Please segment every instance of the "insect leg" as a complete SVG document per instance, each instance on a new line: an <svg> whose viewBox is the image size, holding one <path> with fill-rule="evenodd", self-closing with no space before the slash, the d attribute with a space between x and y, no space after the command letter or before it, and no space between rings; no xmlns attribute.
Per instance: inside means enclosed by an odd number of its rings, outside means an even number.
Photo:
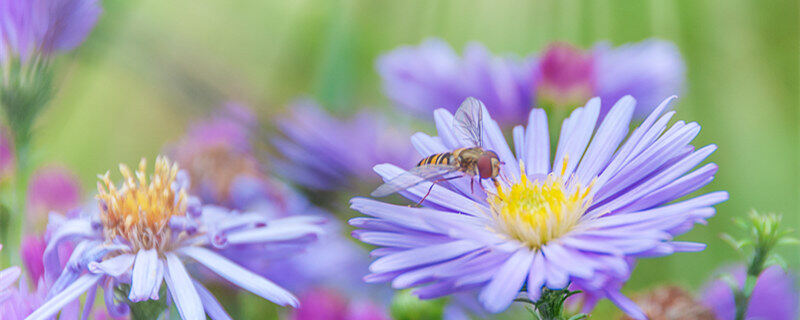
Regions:
<svg viewBox="0 0 800 320"><path fill-rule="evenodd" d="M418 202L416 206L420 207L424 201L430 194L433 188L437 183L446 181L461 177L461 175L458 175L450 177L437 179L438 180L433 181L429 189L423 198Z"/></svg>

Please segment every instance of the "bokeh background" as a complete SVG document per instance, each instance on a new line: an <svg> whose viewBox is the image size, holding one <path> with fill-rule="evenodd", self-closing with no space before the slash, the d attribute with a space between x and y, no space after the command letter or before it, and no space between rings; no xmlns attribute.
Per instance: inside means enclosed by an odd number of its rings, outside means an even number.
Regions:
<svg viewBox="0 0 800 320"><path fill-rule="evenodd" d="M416 44L429 37L441 37L460 51L468 41L480 41L495 53L512 53L522 56L542 50L550 41L567 41L587 49L596 41L607 40L616 45L655 37L676 42L687 64L687 89L676 104L679 118L699 122L703 128L696 145L717 144L720 149L710 158L720 166L716 180L705 190L729 190L730 200L718 206L717 216L681 238L709 243L707 251L641 261L626 289L633 293L669 280L695 289L710 277L714 268L736 260L735 252L719 239L719 233L734 231L730 220L751 210L784 213L785 223L798 227L800 220L800 125L798 0L755 1L733 0L705 1L630 1L612 0L504 2L494 1L381 1L333 0L278 1L106 0L99 24L82 48L64 57L59 74L60 91L37 127L38 159L61 163L77 172L87 190L93 190L96 174L115 167L118 162L134 163L142 156L155 157L166 143L178 139L191 119L202 116L226 100L240 100L254 109L265 124L297 96L312 96L336 114L346 115L363 106L389 110L389 101L383 95L374 65L375 57L401 45ZM791 267L800 267L800 254L795 248L781 252ZM612 308L607 302L601 305L600 314Z"/></svg>

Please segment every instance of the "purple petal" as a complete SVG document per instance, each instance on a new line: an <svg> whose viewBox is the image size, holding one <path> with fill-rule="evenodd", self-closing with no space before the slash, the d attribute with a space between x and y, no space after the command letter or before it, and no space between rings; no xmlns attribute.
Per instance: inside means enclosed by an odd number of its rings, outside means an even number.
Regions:
<svg viewBox="0 0 800 320"><path fill-rule="evenodd" d="M93 286L95 286L102 276L93 274L84 274L59 293L52 297L40 307L27 317L26 320L42 320L49 319L58 313L63 307L77 299L81 295Z"/></svg>
<svg viewBox="0 0 800 320"><path fill-rule="evenodd" d="M376 273L394 271L446 260L452 259L485 246L482 244L467 240L460 240L442 244L429 246L405 251L385 256L378 259L370 265L370 271Z"/></svg>
<svg viewBox="0 0 800 320"><path fill-rule="evenodd" d="M525 156L521 159L525 159L526 171L530 175L540 174L544 175L550 172L550 139L548 130L547 117L544 109L533 109L530 114L528 124L525 133Z"/></svg>
<svg viewBox="0 0 800 320"><path fill-rule="evenodd" d="M174 253L166 252L166 271L165 278L169 292L177 307L181 318L187 320L205 320L206 318L203 309L203 304L198 293L193 284L193 282L186 270L183 264Z"/></svg>
<svg viewBox="0 0 800 320"><path fill-rule="evenodd" d="M518 294L530 270L534 255L530 250L522 249L513 254L497 271L490 282L480 293L479 299L489 312L495 313L500 312L508 308Z"/></svg>
<svg viewBox="0 0 800 320"><path fill-rule="evenodd" d="M87 265L90 272L98 274L99 273L109 275L113 277L118 277L130 269L134 262L135 256L130 254L124 254L105 260L101 262L91 262Z"/></svg>
<svg viewBox="0 0 800 320"><path fill-rule="evenodd" d="M242 288L273 302L280 305L290 305L297 308L298 302L297 298L287 291L268 280L254 273L235 264L229 260L207 249L199 247L187 247L179 250L179 252L196 260L214 272Z"/></svg>
<svg viewBox="0 0 800 320"><path fill-rule="evenodd" d="M202 302L203 307L207 315L213 320L233 320L224 309L219 302L208 289L207 289L200 283L196 281L193 281L196 291L197 291Z"/></svg>
<svg viewBox="0 0 800 320"><path fill-rule="evenodd" d="M139 250L133 265L131 284L131 288L129 294L129 300L136 302L147 300L150 296L154 286L160 286L162 279L156 278L158 271L159 258L156 249L149 249L147 250Z"/></svg>

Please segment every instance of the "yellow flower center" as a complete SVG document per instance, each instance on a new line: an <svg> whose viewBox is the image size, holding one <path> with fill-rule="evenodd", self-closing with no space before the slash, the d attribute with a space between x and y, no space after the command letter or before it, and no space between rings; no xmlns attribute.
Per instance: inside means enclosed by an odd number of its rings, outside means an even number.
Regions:
<svg viewBox="0 0 800 320"><path fill-rule="evenodd" d="M110 179L108 172L99 177L97 198L100 200L101 220L104 227L104 234L107 241L121 237L127 240L135 251L139 249L159 249L160 252L169 241L170 236L169 221L172 216L182 216L186 214L187 202L187 196L183 189L173 191L172 186L175 181L178 171L178 166L172 163L165 157L157 157L155 164L155 169L149 183L146 175L146 160L142 159L139 163L138 169L133 173L125 164L120 164L119 169L123 177L123 184L118 189Z"/></svg>
<svg viewBox="0 0 800 320"><path fill-rule="evenodd" d="M495 223L495 230L511 238L521 242L532 249L538 249L549 241L556 239L570 232L577 224L580 218L590 205L591 201L590 193L591 185L584 187L578 185L568 188L560 175L552 173L540 180L531 181L526 174L523 166L520 180L509 187L499 187L496 195L490 195L488 200L493 212Z"/></svg>

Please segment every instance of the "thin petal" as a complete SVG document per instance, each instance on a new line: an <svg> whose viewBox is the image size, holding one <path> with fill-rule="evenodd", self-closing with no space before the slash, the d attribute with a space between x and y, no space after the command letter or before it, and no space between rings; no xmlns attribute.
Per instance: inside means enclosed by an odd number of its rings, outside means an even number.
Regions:
<svg viewBox="0 0 800 320"><path fill-rule="evenodd" d="M89 271L93 273L100 273L112 276L113 277L118 277L125 272L129 270L132 265L133 265L135 256L131 254L124 254L99 262L89 262L88 267Z"/></svg>
<svg viewBox="0 0 800 320"><path fill-rule="evenodd" d="M297 308L299 302L296 297L287 291L268 280L252 272L237 265L226 258L207 249L198 247L187 247L179 250L179 252L192 258L199 262L214 272L242 288L273 302L280 305L290 305Z"/></svg>
<svg viewBox="0 0 800 320"><path fill-rule="evenodd" d="M194 286L193 282L186 270L183 264L174 253L166 252L166 271L165 278L169 292L177 307L181 318L185 320L206 320L202 302L198 293Z"/></svg>
<svg viewBox="0 0 800 320"><path fill-rule="evenodd" d="M135 302L143 301L149 299L152 288L157 281L160 284L161 279L156 279L159 259L156 249L150 249L148 250L139 250L134 263L131 277L131 287L128 298L132 301Z"/></svg>
<svg viewBox="0 0 800 320"><path fill-rule="evenodd" d="M196 289L198 293L203 304L204 309L208 316L213 320L233 320L230 316L224 309L219 302L208 289L207 289L200 283L196 281L193 281Z"/></svg>
<svg viewBox="0 0 800 320"><path fill-rule="evenodd" d="M95 286L102 276L93 274L84 274L59 293L52 297L40 307L27 317L26 320L42 320L49 319L58 313L63 307L77 299L81 295L93 286Z"/></svg>

